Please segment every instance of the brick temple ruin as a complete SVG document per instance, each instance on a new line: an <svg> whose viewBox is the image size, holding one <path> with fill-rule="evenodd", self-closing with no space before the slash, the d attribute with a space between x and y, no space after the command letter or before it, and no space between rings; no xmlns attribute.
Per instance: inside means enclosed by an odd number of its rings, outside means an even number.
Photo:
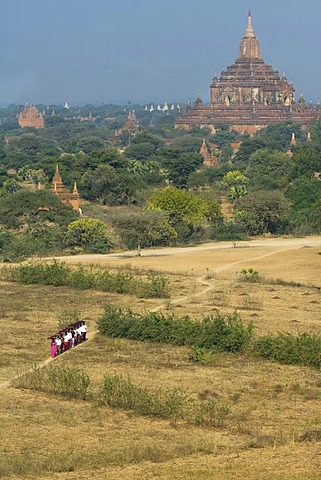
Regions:
<svg viewBox="0 0 321 480"><path fill-rule="evenodd" d="M21 128L29 127L39 129L44 128L45 126L43 113L38 110L35 105L26 105L23 110L23 111L18 114L18 123Z"/></svg>
<svg viewBox="0 0 321 480"><path fill-rule="evenodd" d="M76 211L79 211L80 205L80 196L78 192L76 182L74 183L74 187L72 192L67 189L63 183L61 175L59 171L59 167L57 165L50 189L54 193L58 196L63 203L71 205Z"/></svg>

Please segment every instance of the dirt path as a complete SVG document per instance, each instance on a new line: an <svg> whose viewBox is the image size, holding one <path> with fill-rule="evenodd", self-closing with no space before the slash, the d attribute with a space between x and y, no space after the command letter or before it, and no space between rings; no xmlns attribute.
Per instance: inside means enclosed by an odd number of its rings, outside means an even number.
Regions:
<svg viewBox="0 0 321 480"><path fill-rule="evenodd" d="M74 350L75 349L71 349L59 355L59 357L54 358L50 357L43 361L26 370L21 373L16 375L9 380L8 380L4 382L0 383L0 389L10 387L13 381L17 379L23 375L31 372L36 368L42 368L46 366L56 359L61 357L65 355L71 354ZM89 337L85 342L78 345L74 348L80 348L89 342L92 338L93 337Z"/></svg>
<svg viewBox="0 0 321 480"><path fill-rule="evenodd" d="M290 249L288 248L312 247L321 246L321 236L311 236L313 237L293 238L262 238L248 241L226 242L211 243L190 247L182 247L156 248L144 249L140 252L142 257L155 256L165 256L179 255L189 253L210 251L224 249L255 247L271 248L272 247ZM86 254L74 256L52 257L57 260L66 261L71 260L75 262L89 260L96 261L100 259L117 258L126 258L137 257L139 253L135 250L106 254Z"/></svg>
<svg viewBox="0 0 321 480"><path fill-rule="evenodd" d="M290 248L284 248L262 255L255 257L250 258L246 257L247 258L241 260L232 262L216 268L211 271L213 274L221 272L229 269L243 263L248 263L249 260L253 261L258 260L281 253L298 248L297 246ZM205 275L197 278L196 281L207 287L197 294L193 294L193 298L201 297L206 294L214 288L213 284L209 283ZM186 303L191 300L191 296L184 296L170 302L172 305ZM157 311L162 309L165 305L160 305L151 311Z"/></svg>
<svg viewBox="0 0 321 480"><path fill-rule="evenodd" d="M194 247L181 247L144 250L142 256L178 255L187 253L236 248L257 247L269 248L274 247L279 248L271 252L254 257L245 256L242 260L231 262L213 269L212 273L218 273L227 270L243 263L248 263L249 260L258 260L287 251L305 247L310 247L321 246L321 236L317 237L294 238L278 239L260 239L249 242L236 242L232 244L228 242L213 243ZM126 252L104 255L83 255L67 257L55 257L56 259L63 260L69 259L82 261L90 259L94 261L103 258L124 258L137 256L137 251L128 251ZM197 277L196 281L206 287L202 291L192 296L186 296L171 300L172 305L186 303L193 298L201 297L213 289L214 285L209 282L205 275ZM36 365L41 369L51 363L54 359L50 357ZM0 384L0 388L9 387L13 381L20 377L17 374L15 377ZM162 304L151 310L156 312L164 308L167 304ZM69 350L62 355L71 354L73 350ZM87 344L87 342L76 347L80 348ZM33 371L33 367L23 373Z"/></svg>

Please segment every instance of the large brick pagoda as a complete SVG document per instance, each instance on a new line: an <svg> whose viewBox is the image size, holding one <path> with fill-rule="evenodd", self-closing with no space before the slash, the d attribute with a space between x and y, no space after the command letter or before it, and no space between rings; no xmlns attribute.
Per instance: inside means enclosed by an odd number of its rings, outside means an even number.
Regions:
<svg viewBox="0 0 321 480"><path fill-rule="evenodd" d="M302 95L296 104L295 99L295 90L293 84L288 82L284 73L281 78L278 70L267 64L261 58L259 42L254 33L251 12L249 12L246 32L240 43L238 59L231 65L222 71L220 78L215 75L210 86L210 104L204 105L199 95L193 105L189 103L184 114L179 115L176 122L176 128L187 129L194 127L209 127L213 132L219 125L226 124L232 129L244 133L252 134L270 124L291 120L302 124L303 128L308 128L308 125L320 116L321 112L320 106L307 105Z"/></svg>
<svg viewBox="0 0 321 480"><path fill-rule="evenodd" d="M32 127L38 129L43 128L45 127L44 120L44 115L33 105L26 105L23 111L19 113L18 118L18 122L20 127L23 128L28 127Z"/></svg>

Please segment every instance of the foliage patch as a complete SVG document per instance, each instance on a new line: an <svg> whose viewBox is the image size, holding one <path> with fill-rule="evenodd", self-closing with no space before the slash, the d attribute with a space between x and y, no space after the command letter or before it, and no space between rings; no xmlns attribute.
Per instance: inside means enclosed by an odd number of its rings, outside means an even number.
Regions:
<svg viewBox="0 0 321 480"><path fill-rule="evenodd" d="M73 268L54 260L50 263L38 262L23 264L16 267L6 267L1 270L7 280L29 285L34 284L60 286L67 286L82 290L92 289L121 294L130 294L135 295L141 298L166 298L170 297L169 281L164 275L149 274L146 279L138 278L130 273L122 272L113 273L101 268L95 267L81 267Z"/></svg>

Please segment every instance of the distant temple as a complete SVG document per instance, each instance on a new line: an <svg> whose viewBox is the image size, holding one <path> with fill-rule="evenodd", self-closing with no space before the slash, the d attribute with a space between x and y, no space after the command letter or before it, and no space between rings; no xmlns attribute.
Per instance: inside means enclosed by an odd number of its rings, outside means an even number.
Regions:
<svg viewBox="0 0 321 480"><path fill-rule="evenodd" d="M90 111L88 116L87 117L81 116L79 118L81 122L86 121L93 122L97 121L95 120L98 118L93 116L91 111ZM65 106L64 108L66 108ZM69 110L69 107L68 108Z"/></svg>
<svg viewBox="0 0 321 480"><path fill-rule="evenodd" d="M79 211L80 205L80 196L77 189L76 181L74 185L73 192L70 192L64 185L59 170L58 165L57 165L50 189L54 193L58 195L60 199L63 203L71 205L75 210ZM41 185L38 185L38 189L42 189Z"/></svg>
<svg viewBox="0 0 321 480"><path fill-rule="evenodd" d="M203 165L207 167L212 167L217 165L218 164L218 160L216 156L208 149L205 138L204 137L202 145L200 149L200 154L203 158Z"/></svg>
<svg viewBox="0 0 321 480"><path fill-rule="evenodd" d="M44 122L44 117L43 113L39 112L35 105L26 105L22 112L19 113L18 118L18 122L20 127L23 128L28 127L39 128L43 128L45 127Z"/></svg>
<svg viewBox="0 0 321 480"><path fill-rule="evenodd" d="M260 129L272 124L291 120L300 123L305 128L320 116L321 112L320 104L316 108L311 102L307 105L302 94L296 104L295 99L295 90L293 84L288 82L285 74L280 76L278 70L267 64L261 59L260 45L253 31L251 11L249 12L246 32L240 43L238 60L221 72L220 79L215 74L210 87L210 104L204 105L199 95L193 105L189 102L184 114L179 114L174 127L187 130L193 127L206 127L214 132L221 124L228 125L230 129L243 133L253 134Z"/></svg>
<svg viewBox="0 0 321 480"><path fill-rule="evenodd" d="M115 131L115 136L117 137L121 135L122 133L126 132L132 135L134 135L138 132L139 128L139 124L136 118L134 110L128 114L128 116L127 120L123 126Z"/></svg>

